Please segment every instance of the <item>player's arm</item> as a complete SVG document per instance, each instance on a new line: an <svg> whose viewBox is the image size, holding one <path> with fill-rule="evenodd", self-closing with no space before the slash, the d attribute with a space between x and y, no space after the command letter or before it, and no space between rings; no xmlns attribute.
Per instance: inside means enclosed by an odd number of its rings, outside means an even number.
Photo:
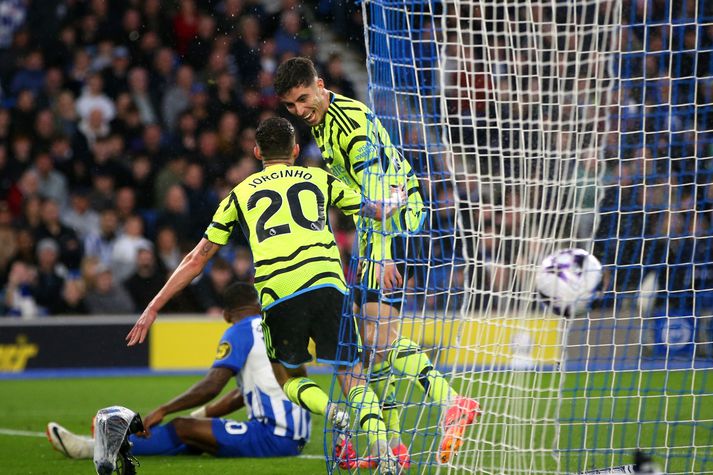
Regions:
<svg viewBox="0 0 713 475"><path fill-rule="evenodd" d="M214 215L213 220L206 231L204 237L192 251L184 258L163 287L149 304L126 337L127 345L131 346L144 341L149 329L157 317L158 313L168 301L187 286L205 267L208 262L217 252L221 247L227 243L238 215L238 202L235 193L231 192L220 204Z"/></svg>
<svg viewBox="0 0 713 475"><path fill-rule="evenodd" d="M405 203L406 195L402 187L395 187L392 192L388 200L382 201L371 201L365 197L359 192L349 187L338 179L330 174L328 174L328 184L330 188L330 204L341 209L344 214L348 215L355 214L376 220L380 220L385 218L389 218Z"/></svg>
<svg viewBox="0 0 713 475"><path fill-rule="evenodd" d="M395 169L391 165L386 173L382 169L381 159L388 160L380 148L380 141L377 127L382 127L371 115L365 114L361 116L355 116L358 126L347 133L340 136L340 146L345 158L345 169L359 185L367 203L383 202L390 193L390 184L395 184L392 180L401 178L395 176ZM383 232L378 232L373 235L370 248L372 252L372 256L365 256L374 261L386 264L392 260L391 249L391 236ZM385 223L382 217L374 217L371 225L375 231L384 231ZM398 180L398 185L403 185Z"/></svg>
<svg viewBox="0 0 713 475"><path fill-rule="evenodd" d="M150 327L157 317L158 313L166 304L172 298L186 287L196 277L200 274L210 259L214 256L221 246L203 238L193 250L188 254L184 258L163 287L148 305L137 322L128 334L126 338L128 346L143 343Z"/></svg>
<svg viewBox="0 0 713 475"><path fill-rule="evenodd" d="M191 416L198 417L210 417L208 418L221 417L227 415L242 408L245 404L243 395L240 389L237 388L232 390L216 401L209 403L195 411L191 413Z"/></svg>
<svg viewBox="0 0 713 475"><path fill-rule="evenodd" d="M195 384L183 393L149 413L144 419L144 425L148 428L161 422L165 416L180 411L196 407L206 403L213 399L220 393L231 378L235 375L233 371L227 368L221 367L212 367L203 379Z"/></svg>
<svg viewBox="0 0 713 475"><path fill-rule="evenodd" d="M330 205L339 207L345 214L353 214L357 212L363 216L378 220L388 218L400 208L406 200L406 196L402 187L398 187L393 190L388 202L374 202L364 199L361 193L351 188L333 176L328 175ZM380 254L376 252L375 256L379 256L378 262L374 262L376 279L380 281L383 288L388 290L399 287L403 284L403 279L394 263L390 259L390 254L382 259ZM380 243L387 240L388 236L378 236L373 240Z"/></svg>

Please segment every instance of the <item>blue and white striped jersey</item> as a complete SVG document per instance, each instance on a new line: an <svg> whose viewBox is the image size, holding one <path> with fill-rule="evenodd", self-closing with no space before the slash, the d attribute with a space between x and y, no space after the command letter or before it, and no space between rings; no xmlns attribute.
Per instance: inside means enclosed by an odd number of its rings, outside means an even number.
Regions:
<svg viewBox="0 0 713 475"><path fill-rule="evenodd" d="M225 367L235 372L237 383L243 394L249 419L254 419L274 427L274 434L296 440L309 440L311 431L311 421L309 412L288 400L274 376L271 365L268 359L261 328L261 317L256 315L243 319L227 329L221 338L216 358L212 367Z"/></svg>

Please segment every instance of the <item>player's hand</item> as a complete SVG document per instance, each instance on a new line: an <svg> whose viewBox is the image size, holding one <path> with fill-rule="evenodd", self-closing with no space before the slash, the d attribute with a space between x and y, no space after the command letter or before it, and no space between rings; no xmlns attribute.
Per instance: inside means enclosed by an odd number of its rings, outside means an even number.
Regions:
<svg viewBox="0 0 713 475"><path fill-rule="evenodd" d="M403 279L395 263L391 260L387 260L382 263L380 262L374 262L375 270L375 277L378 282L380 282L384 290L390 290L401 287L403 284Z"/></svg>
<svg viewBox="0 0 713 475"><path fill-rule="evenodd" d="M399 205L397 206L402 206L407 202L407 196L404 185L391 185L391 189L390 202Z"/></svg>
<svg viewBox="0 0 713 475"><path fill-rule="evenodd" d="M162 421L166 414L164 410L159 407L159 408L149 413L143 420L144 428L145 428L144 432L137 434L142 437L150 437L150 428L158 424Z"/></svg>
<svg viewBox="0 0 713 475"><path fill-rule="evenodd" d="M147 335L149 329L157 317L157 312L149 307L147 307L142 314L134 326L126 336L127 346L132 346L143 343Z"/></svg>
<svg viewBox="0 0 713 475"><path fill-rule="evenodd" d="M386 218L390 217L399 209L406 204L407 200L407 195L404 186L391 185L391 193L389 198L384 204L383 213Z"/></svg>

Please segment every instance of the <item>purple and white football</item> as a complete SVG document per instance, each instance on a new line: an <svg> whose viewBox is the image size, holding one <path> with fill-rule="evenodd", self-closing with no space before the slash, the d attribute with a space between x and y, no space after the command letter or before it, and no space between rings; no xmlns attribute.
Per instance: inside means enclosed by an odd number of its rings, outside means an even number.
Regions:
<svg viewBox="0 0 713 475"><path fill-rule="evenodd" d="M538 269L536 277L536 287L540 297L547 307L556 314L571 317L587 311L599 287L602 277L602 267L598 259L588 252L581 249L566 249L555 252L544 259Z"/></svg>

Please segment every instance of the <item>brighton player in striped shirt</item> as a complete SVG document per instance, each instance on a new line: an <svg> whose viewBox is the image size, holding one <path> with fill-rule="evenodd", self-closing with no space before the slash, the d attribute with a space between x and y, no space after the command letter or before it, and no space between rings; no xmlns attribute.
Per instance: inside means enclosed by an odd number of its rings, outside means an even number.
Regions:
<svg viewBox="0 0 713 475"><path fill-rule="evenodd" d="M220 457L273 457L298 455L310 437L311 425L310 413L286 398L272 372L262 335L260 309L257 292L251 284L234 283L227 288L224 295L225 305L223 316L231 325L220 339L215 360L211 369L204 378L182 394L148 414L143 420L148 433L143 437L130 435L133 455L173 455L204 452ZM47 427L47 435L53 447L71 458L93 458L94 440L89 437L76 435L52 421ZM188 417L178 417L165 424L157 425L169 414L201 406L215 398L234 376L239 387L215 402L199 408ZM247 409L248 421L239 421L221 418L243 407Z"/></svg>
<svg viewBox="0 0 713 475"><path fill-rule="evenodd" d="M309 337L315 341L317 361L335 365L342 390L351 407L357 408L359 424L367 435L371 455L377 460L380 473L396 473L398 467L386 437L386 430L378 398L365 383L360 360L361 343L354 318L342 318L342 306L347 289L334 236L326 220L328 205L339 207L346 214L360 213L373 218L389 217L399 210L398 202L405 202L405 193L398 191L388 198L395 204L364 202L361 194L321 169L293 166L299 152L293 126L283 118L270 118L261 123L256 132L255 156L264 162L264 170L250 176L236 186L220 204L202 240L182 262L144 312L127 336L130 346L144 341L149 328L166 302L195 278L212 256L226 243L237 224L247 237L253 254L255 269L254 283L262 304L264 338L275 376L289 399L316 414L325 415L343 433L349 427L348 414L330 401L326 393L307 377L304 364L313 360L307 349Z"/></svg>
<svg viewBox="0 0 713 475"><path fill-rule="evenodd" d="M419 230L423 224L425 212L417 178L410 165L393 146L389 135L371 110L363 103L327 90L309 58L291 58L279 66L275 78L275 91L288 111L308 124L330 172L354 189L362 192L367 199L378 201L393 187L404 187L408 196L406 205L391 219L384 220L374 219L360 228L370 230L360 235L360 261L362 265L362 285L355 289L355 304L366 316L362 334L367 345L377 349L377 362L372 368L371 379L383 401L384 416L391 435L389 443L403 465L408 465L408 452L400 438L399 416L394 397L395 385L388 380L391 373L415 378L429 398L446 408L442 420L443 436L439 449L438 461L448 462L460 447L465 427L475 421L480 412L479 404L475 400L458 395L436 369L417 343L400 336L399 324L389 324L399 313L403 298L403 279L409 280L407 262L416 256L407 256L406 242L406 236ZM360 292L360 287L366 288L366 292Z"/></svg>

